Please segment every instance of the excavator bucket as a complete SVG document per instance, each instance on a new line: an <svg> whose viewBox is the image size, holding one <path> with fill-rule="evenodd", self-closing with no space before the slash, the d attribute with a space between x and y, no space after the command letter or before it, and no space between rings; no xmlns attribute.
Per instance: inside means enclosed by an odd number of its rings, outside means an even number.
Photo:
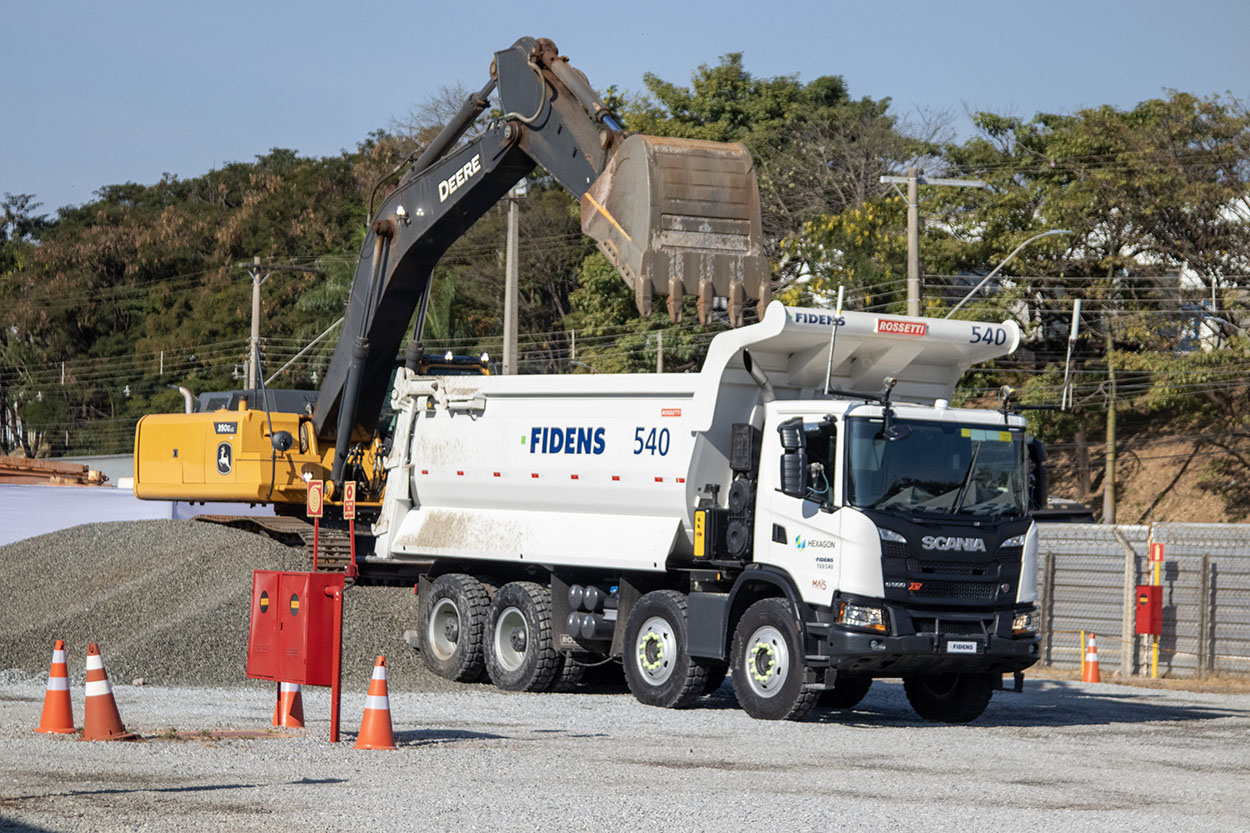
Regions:
<svg viewBox="0 0 1250 833"><path fill-rule="evenodd" d="M769 265L763 252L759 194L752 158L744 145L633 134L624 139L604 170L581 198L582 229L593 239L634 290L639 313L649 315L653 295L667 295L670 319L680 321L683 295L696 295L699 320L706 325L711 317L715 297L725 298L731 326L740 326L746 300L757 300L761 317L770 298Z"/></svg>

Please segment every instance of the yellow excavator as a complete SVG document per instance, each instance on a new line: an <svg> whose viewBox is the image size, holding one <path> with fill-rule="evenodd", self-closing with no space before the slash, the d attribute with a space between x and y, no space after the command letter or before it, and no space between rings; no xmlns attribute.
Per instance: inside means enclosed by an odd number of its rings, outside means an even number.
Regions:
<svg viewBox="0 0 1250 833"><path fill-rule="evenodd" d="M279 519L268 524L300 529L309 479L326 481L326 516L340 512L345 481L356 482L357 510L365 519L381 505L387 437L378 427L398 353L412 370L432 373L420 346L433 269L447 248L520 180L539 166L580 200L582 226L633 289L640 313L649 315L653 296L667 295L670 318L680 321L683 295L694 295L701 322L711 320L715 299L723 297L730 324L739 325L747 302L769 303L769 267L763 252L757 181L750 154L743 145L631 134L551 40L525 37L493 56L488 84L467 98L457 115L407 168L373 217L357 263L341 335L319 391L250 390L202 396L194 413L146 415L137 423L134 458L134 494L143 499L272 504ZM502 114L477 135L462 142L463 135L487 107L490 94L497 92ZM415 310L417 325L406 346L402 342Z"/></svg>

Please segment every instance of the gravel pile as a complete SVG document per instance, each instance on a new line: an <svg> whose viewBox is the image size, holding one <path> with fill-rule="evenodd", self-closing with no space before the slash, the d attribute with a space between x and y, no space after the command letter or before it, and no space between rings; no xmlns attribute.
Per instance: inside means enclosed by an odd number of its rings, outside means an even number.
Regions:
<svg viewBox="0 0 1250 833"><path fill-rule="evenodd" d="M111 680L128 684L202 686L269 685L245 677L252 570L257 569L307 569L303 553L260 536L196 521L161 520L87 524L0 547L0 586L5 587L0 613L0 671L15 669L33 675L47 675L54 640L66 640L71 680L82 681L87 643L98 642ZM345 594L343 666L343 689L366 685L377 655L386 654L392 688L413 691L456 690L462 687L427 673L417 653L403 640L403 632L416 626L416 602L411 588L359 587Z"/></svg>

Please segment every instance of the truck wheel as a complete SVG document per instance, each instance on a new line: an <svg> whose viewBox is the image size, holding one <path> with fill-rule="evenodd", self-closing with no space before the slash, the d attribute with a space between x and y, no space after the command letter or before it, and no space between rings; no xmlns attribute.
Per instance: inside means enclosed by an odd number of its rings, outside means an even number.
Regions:
<svg viewBox="0 0 1250 833"><path fill-rule="evenodd" d="M753 604L742 616L736 629L731 663L733 687L740 706L753 718L772 720L801 720L815 704L819 692L803 690L804 655L793 614L785 600L780 598L767 598Z"/></svg>
<svg viewBox="0 0 1250 833"><path fill-rule="evenodd" d="M858 704L867 695L872 683L872 677L838 676L833 689L821 692L818 698L818 706L825 708L838 709L849 709Z"/></svg>
<svg viewBox="0 0 1250 833"><path fill-rule="evenodd" d="M690 658L687 651L686 598L682 593L672 590L658 590L643 595L634 605L627 620L624 635L624 672L630 690L637 700L645 704L667 708L682 708L688 706L703 694L707 673L706 667Z"/></svg>
<svg viewBox="0 0 1250 833"><path fill-rule="evenodd" d="M472 577L464 574L445 574L434 579L419 605L419 629L422 658L427 667L437 675L458 682L471 682L480 679L484 670L484 632L488 616L489 601L486 589Z"/></svg>
<svg viewBox="0 0 1250 833"><path fill-rule="evenodd" d="M533 582L513 582L500 587L490 605L487 629L485 665L490 679L499 688L512 691L542 691L550 685L559 668L559 656L553 648L550 595L547 589Z"/></svg>
<svg viewBox="0 0 1250 833"><path fill-rule="evenodd" d="M576 661L566 654L559 654L559 667L551 682L546 690L555 693L565 693L573 691L583 678L586 666Z"/></svg>
<svg viewBox="0 0 1250 833"><path fill-rule="evenodd" d="M983 713L993 694L995 680L993 674L975 673L961 673L903 677L904 689L908 700L918 715L929 721L952 723L964 723L972 721Z"/></svg>

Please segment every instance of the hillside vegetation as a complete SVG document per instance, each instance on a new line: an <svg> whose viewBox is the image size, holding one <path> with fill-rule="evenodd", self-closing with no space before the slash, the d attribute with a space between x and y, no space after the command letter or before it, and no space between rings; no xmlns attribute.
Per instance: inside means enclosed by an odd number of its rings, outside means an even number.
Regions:
<svg viewBox="0 0 1250 833"><path fill-rule="evenodd" d="M802 82L796 76L756 77L731 53L714 66L698 66L687 85L647 75L643 93L606 95L632 131L745 143L755 158L776 295L787 303L825 305L841 285L852 309L898 313L905 311L906 205L884 176L921 168L926 175L980 179L986 188L920 186L924 314L943 316L991 271L995 276L956 315L990 320L1017 319L1028 332L1024 350L964 380L964 397L984 398L1010 383L1025 403L1060 401L1074 299L1083 302L1065 413L1033 412L1032 428L1056 450L1057 490L1071 497L1101 492L1109 435L1119 449L1120 518L1243 519L1250 509L1243 491L1249 358L1246 282L1250 277L1250 116L1243 102L1170 92L1126 110L1106 106L1024 119L980 112L974 138L952 142L941 120L907 121L884 99L855 98L837 74ZM0 452L50 456L128 451L139 415L179 408L178 384L197 391L239 387L247 349L252 261L307 267L317 272L274 272L264 285L263 358L268 377L341 317L370 206L394 180L385 177L431 138L455 96L449 88L418 109L412 122L374 133L336 157L310 158L285 148L188 178L170 175L155 184L102 184L91 202L46 213L35 195L4 193L0 243ZM575 201L539 171L521 205L521 364L523 372L629 372L655 368L661 330L666 372L696 369L716 326L670 325L663 311L641 320L627 288L580 231ZM487 215L452 248L437 271L425 332L430 349L500 353L505 220L502 205ZM332 333L272 381L278 387L316 387L338 334Z"/></svg>

